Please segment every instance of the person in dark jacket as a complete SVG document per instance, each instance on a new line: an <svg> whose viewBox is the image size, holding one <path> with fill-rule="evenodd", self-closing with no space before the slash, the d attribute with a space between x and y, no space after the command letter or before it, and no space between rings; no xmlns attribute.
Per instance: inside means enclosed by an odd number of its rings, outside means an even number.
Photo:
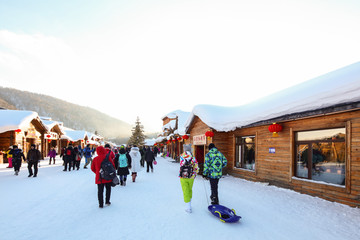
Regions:
<svg viewBox="0 0 360 240"><path fill-rule="evenodd" d="M17 145L13 145L13 147L9 153L10 154L12 155L12 163L14 168L15 174L16 176L19 173L22 161L22 158L25 162L26 160L22 150L18 148L18 146Z"/></svg>
<svg viewBox="0 0 360 240"><path fill-rule="evenodd" d="M95 183L97 184L98 190L98 195L99 207L103 209L103 202L104 204L103 196L104 188L106 188L106 192L105 203L108 207L112 203L110 202L111 192L111 188L112 180L105 180L100 178L100 174L101 164L104 159L105 159L108 152L104 147L100 146L96 148L96 151L98 156L93 159L91 166L91 170L96 174L95 177ZM109 156L109 161L115 166L113 159Z"/></svg>
<svg viewBox="0 0 360 240"><path fill-rule="evenodd" d="M219 181L222 176L222 169L227 166L227 160L223 154L217 149L213 143L210 143L208 147L209 148L209 152L205 155L205 160L203 174L204 178L209 179L210 179L211 193L210 200L211 198L211 204L219 204L218 191L218 185Z"/></svg>
<svg viewBox="0 0 360 240"><path fill-rule="evenodd" d="M148 147L145 154L145 160L147 164L147 172L149 172L149 168L151 168L151 172L153 172L153 162L155 159L154 155L150 148L151 147Z"/></svg>
<svg viewBox="0 0 360 240"><path fill-rule="evenodd" d="M120 177L120 185L122 186L126 186L127 175L129 175L129 168L131 168L131 158L129 154L126 150L124 146L121 146L119 152L118 157L115 162L116 167L117 169L117 173Z"/></svg>
<svg viewBox="0 0 360 240"><path fill-rule="evenodd" d="M80 167L80 164L82 156L80 151L77 146L76 148L75 146L74 151L75 159L73 163L73 170L75 170L75 166L78 171Z"/></svg>
<svg viewBox="0 0 360 240"><path fill-rule="evenodd" d="M87 165L91 164L90 165L91 167L92 159L92 155L93 151L94 150L90 149L90 144L88 144L84 150L85 162L84 169L87 169Z"/></svg>
<svg viewBox="0 0 360 240"><path fill-rule="evenodd" d="M74 160L75 156L73 147L71 143L70 143L66 149L65 148L64 155L64 159L65 167L63 171L67 171L67 168L70 172L71 170L72 164Z"/></svg>
<svg viewBox="0 0 360 240"><path fill-rule="evenodd" d="M37 149L36 148L35 144L32 144L30 149L27 154L28 169L29 173L28 177L34 176L32 177L37 177L38 169L38 164L41 158L41 154L39 150ZM34 167L34 173L33 175L32 167Z"/></svg>

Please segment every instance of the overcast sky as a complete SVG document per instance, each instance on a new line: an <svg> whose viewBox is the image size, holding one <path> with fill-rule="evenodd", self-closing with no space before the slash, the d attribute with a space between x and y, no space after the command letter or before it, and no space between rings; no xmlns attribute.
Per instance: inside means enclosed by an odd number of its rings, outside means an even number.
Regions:
<svg viewBox="0 0 360 240"><path fill-rule="evenodd" d="M190 112L196 104L209 104L225 106L238 106L358 61L360 54L360 1L356 0L196 0L34 0L0 0L0 86L50 95L77 104L94 108L131 124L139 117L147 132L161 130L163 115L178 109Z"/></svg>

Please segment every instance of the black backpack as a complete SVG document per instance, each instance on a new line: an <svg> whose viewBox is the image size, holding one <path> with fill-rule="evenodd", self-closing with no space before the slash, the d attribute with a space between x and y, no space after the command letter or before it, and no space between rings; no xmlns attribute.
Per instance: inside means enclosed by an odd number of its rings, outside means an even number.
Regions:
<svg viewBox="0 0 360 240"><path fill-rule="evenodd" d="M180 167L180 177L185 178L191 178L193 174L193 167L190 159L188 162L186 159L184 162L184 165Z"/></svg>
<svg viewBox="0 0 360 240"><path fill-rule="evenodd" d="M109 156L111 151L109 151L109 152L106 156L104 160L102 161L100 171L100 178L106 180L113 180L116 176L116 171L113 165L109 160Z"/></svg>

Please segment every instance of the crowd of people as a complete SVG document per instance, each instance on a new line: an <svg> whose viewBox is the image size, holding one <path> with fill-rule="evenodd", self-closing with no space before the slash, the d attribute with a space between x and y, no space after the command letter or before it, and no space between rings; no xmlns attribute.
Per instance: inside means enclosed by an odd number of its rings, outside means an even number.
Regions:
<svg viewBox="0 0 360 240"><path fill-rule="evenodd" d="M79 170L81 159L85 157L85 163L83 167L85 170L89 164L92 170L95 174L95 180L98 190L98 197L99 207L103 209L104 203L103 199L104 189L106 190L105 197L105 204L109 206L111 204L110 200L111 196L111 187L114 186L113 180L108 180L101 178L102 163L107 159L112 165L118 176L120 186L126 186L127 177L131 172L131 180L135 183L137 175L141 168L146 166L147 172L154 172L154 166L155 158L159 152L157 148L130 146L121 146L117 148L112 148L109 144L95 148L91 148L89 144L82 150L80 145L74 147L71 143L66 147L61 150L60 156L63 160L64 171ZM204 167L202 174L203 178L210 181L211 195L210 194L211 204L219 204L218 189L218 184L221 177L223 168L227 166L227 161L224 155L212 143L208 145L209 151L205 156ZM198 162L192 154L190 145L184 145L184 151L180 157L180 167L179 176L185 204L185 211L191 213L192 188L196 177L199 172ZM28 162L29 177L37 177L38 173L38 165L41 158L40 152L33 143L31 148L28 152L26 157L21 149L14 145L6 152L9 163L8 168L14 168L15 175L19 175L22 160ZM49 166L53 160L54 165L57 153L53 147L48 153L49 161Z"/></svg>

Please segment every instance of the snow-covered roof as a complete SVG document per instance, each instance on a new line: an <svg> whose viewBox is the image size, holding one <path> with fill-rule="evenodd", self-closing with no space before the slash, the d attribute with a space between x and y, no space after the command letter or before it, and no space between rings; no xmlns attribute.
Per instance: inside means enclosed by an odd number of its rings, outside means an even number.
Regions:
<svg viewBox="0 0 360 240"><path fill-rule="evenodd" d="M71 130L67 129L63 132L66 133L60 138L63 139L67 139L67 140L76 142L77 141L82 140L87 136L87 132L86 131L78 130Z"/></svg>
<svg viewBox="0 0 360 240"><path fill-rule="evenodd" d="M157 141L153 138L154 139L145 139L145 140L144 143L145 141L144 145L147 146L153 146L156 142Z"/></svg>
<svg viewBox="0 0 360 240"><path fill-rule="evenodd" d="M189 128L195 116L197 116L208 126L218 131L230 131L258 122L272 119L290 114L298 113L320 109L340 104L352 103L360 101L360 62L358 62L337 70L286 89L253 102L249 104L236 107L226 107L210 105L198 105L194 107L190 116L185 124L185 129Z"/></svg>
<svg viewBox="0 0 360 240"><path fill-rule="evenodd" d="M177 116L178 122L178 128L176 131L177 134L184 135L185 133L185 124L191 114L191 112L186 112L181 110L177 110L170 113L169 113L162 118L163 120L165 117L172 118L176 118ZM163 126L163 130L171 128L171 129L175 129L176 125L176 120L171 120L171 121Z"/></svg>
<svg viewBox="0 0 360 240"><path fill-rule="evenodd" d="M0 110L0 133L11 131L18 129L21 129L28 126L32 120L37 119L41 122L40 117L39 119L38 113L31 111L11 110Z"/></svg>
<svg viewBox="0 0 360 240"><path fill-rule="evenodd" d="M45 125L48 131L49 131L54 127L55 127L57 124L59 128L62 133L63 133L63 131L61 123L57 122L58 121L54 121L44 120L42 119L43 124Z"/></svg>

